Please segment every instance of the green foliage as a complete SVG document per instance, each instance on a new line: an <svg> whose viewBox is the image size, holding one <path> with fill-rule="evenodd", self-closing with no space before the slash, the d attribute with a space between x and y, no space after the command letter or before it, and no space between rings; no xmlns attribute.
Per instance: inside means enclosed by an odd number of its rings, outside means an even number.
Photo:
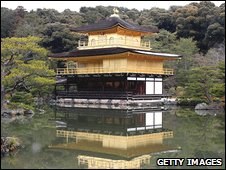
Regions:
<svg viewBox="0 0 226 170"><path fill-rule="evenodd" d="M224 46L220 46L219 48L214 48L209 50L206 55L197 54L193 56L193 59L191 60L192 64L188 71L184 73L188 74L187 75L185 80L181 79L184 84L185 90L185 95L182 97L191 99L198 98L203 99L210 103L214 101L224 100L225 94L225 57ZM179 70L182 71L186 71L184 70ZM178 77L178 75L175 76Z"/></svg>
<svg viewBox="0 0 226 170"><path fill-rule="evenodd" d="M173 68L175 76L167 78L164 84L166 89L171 89L171 93L177 96L183 96L186 90L186 95L190 93L189 97L202 96L197 89L192 91L192 85L197 86L191 79L190 73L195 76L196 72L192 68L199 68L207 66L216 68L217 74L213 78L217 83L212 84L211 90L211 95L217 97L224 96L225 79L224 64L218 67L218 63L225 60L225 47L224 43L225 29L225 7L224 3L218 7L209 1L202 1L199 3L191 3L185 6L172 6L167 10L159 8L153 8L140 11L122 7L118 8L120 17L126 21L136 24L149 27L157 26L160 30L160 33L149 36L143 38L147 40L151 40L151 46L153 51L179 54L184 55L180 60L165 62L164 67ZM51 68L55 68L57 64L53 62L46 61L47 49L54 53L70 51L76 48L78 39L83 37L72 34L69 30L72 27L95 23L101 20L109 17L112 13L113 6L103 7L105 6L98 6L96 7L83 7L77 12L66 9L61 13L53 9L39 9L28 12L22 7L12 10L5 8L1 8L1 37L8 37L17 36L15 37L2 39L1 47L2 51L1 61L4 63L11 62L1 68L3 80L6 90L24 90L37 96L48 94L52 90L52 86L45 86L54 82L53 78L47 77L54 75L53 71L48 70L51 63ZM184 90L178 90L178 86ZM26 38L15 38L17 37L28 37ZM15 83L18 83L15 89ZM9 59L13 56L13 60Z"/></svg>
<svg viewBox="0 0 226 170"><path fill-rule="evenodd" d="M214 93L215 97L220 98L223 96L225 96L225 83L218 83L214 84L212 88L212 92Z"/></svg>
<svg viewBox="0 0 226 170"><path fill-rule="evenodd" d="M25 97L31 97L31 92L33 96L40 96L41 92L43 95L47 95L52 92L52 87L48 85L51 85L55 83L54 76L55 75L54 70L49 69L48 63L45 61L47 56L48 52L47 50L39 46L38 44L41 39L37 37L30 36L25 38L15 38L17 37L9 38L3 38L1 45L1 63L2 85L3 85L2 90L6 94L11 94L12 98L12 102L20 102L26 104L30 104L29 101L32 102L32 100ZM42 92L44 88L44 94Z"/></svg>
<svg viewBox="0 0 226 170"><path fill-rule="evenodd" d="M76 68L76 63L73 61L67 61L66 64L68 67L69 68Z"/></svg>
<svg viewBox="0 0 226 170"><path fill-rule="evenodd" d="M224 41L225 34L225 30L224 26L217 22L216 22L212 24L207 27L207 29L205 37L203 41L204 41L206 46L209 47L213 47L216 43L220 43Z"/></svg>
<svg viewBox="0 0 226 170"><path fill-rule="evenodd" d="M152 27L155 26L173 33L178 38L193 38L193 40L197 42L198 50L205 53L214 46L223 42L225 33L225 12L224 3L218 7L209 1L202 1L199 3L191 3L185 6L172 6L167 10L156 7L139 11L135 9L130 9L122 7L118 7L120 17L126 21L144 26ZM49 48L53 52L58 50L61 51L71 50L71 43L74 39L73 36L69 37L67 32L69 27L75 27L87 24L91 24L107 18L112 14L112 10L114 6L98 6L94 7L81 7L80 12L73 11L66 9L61 13L53 9L38 9L34 11L27 12L23 7L19 7L15 10L11 10L6 8L1 8L1 37L9 37L16 36L20 37L33 36L37 36L44 37L44 46ZM52 27L60 27L54 25L60 25L65 28L60 30ZM49 35L49 32L52 32L57 35ZM62 50L59 50L59 46L63 48ZM68 46L67 49L63 47Z"/></svg>
<svg viewBox="0 0 226 170"><path fill-rule="evenodd" d="M103 11L104 7L103 9L100 5L98 8L86 7L81 7L80 12L82 16L83 17L85 22L89 24L94 23L106 18L107 17L103 15L106 14L104 15L109 14L106 9L104 10ZM103 14L99 13L102 12L103 12Z"/></svg>
<svg viewBox="0 0 226 170"><path fill-rule="evenodd" d="M29 11L31 12L27 13L18 25L15 31L15 35L13 36L19 37L36 36L41 36L41 32L43 29L44 23L43 18L41 18L38 14L38 12L33 11Z"/></svg>
<svg viewBox="0 0 226 170"><path fill-rule="evenodd" d="M21 109L30 110L34 110L34 105L30 105L18 102L11 102L11 104L10 102L8 106L10 110L11 109Z"/></svg>
<svg viewBox="0 0 226 170"><path fill-rule="evenodd" d="M149 26L156 26L160 29L164 29L171 32L175 32L176 28L176 26L173 20L172 15L172 11L168 10L167 10L160 8L159 8L154 7L149 10L145 10L141 11L141 13L139 17L137 17L137 21L140 25Z"/></svg>
<svg viewBox="0 0 226 170"><path fill-rule="evenodd" d="M33 104L34 100L33 101L33 97L31 93L21 92L15 92L14 94L13 92L12 99L11 97L10 102L14 102L23 103L29 105Z"/></svg>
<svg viewBox="0 0 226 170"><path fill-rule="evenodd" d="M168 92L169 90L169 94L170 94L175 97L179 98L184 96L185 91L184 87L178 86L176 88L174 87L169 88Z"/></svg>
<svg viewBox="0 0 226 170"><path fill-rule="evenodd" d="M190 57L194 54L198 52L198 47L197 49L196 42L191 38L180 38L178 42L177 40L174 47L173 47L175 50L175 52L182 55L186 58Z"/></svg>
<svg viewBox="0 0 226 170"><path fill-rule="evenodd" d="M217 77L216 75L217 80L214 85L213 84L212 90L216 97L221 98L221 97L225 97L225 63L226 62L222 61L220 62L219 62L218 66Z"/></svg>
<svg viewBox="0 0 226 170"><path fill-rule="evenodd" d="M13 93L12 97L10 98L10 102L8 107L12 109L19 109L21 108L30 110L34 110L34 99L32 94L31 93L27 93L22 91L18 91L18 92Z"/></svg>
<svg viewBox="0 0 226 170"><path fill-rule="evenodd" d="M214 44L219 43L221 43L224 39L224 22L221 21L224 20L225 11L220 7L216 7L212 2L208 1L202 1L199 3L192 3L190 4L177 9L173 14L173 18L174 18L176 24L176 28L177 36L180 37L188 38L189 37L193 37L202 52L206 52L209 48L214 46Z"/></svg>
<svg viewBox="0 0 226 170"><path fill-rule="evenodd" d="M13 34L15 27L15 20L13 12L14 11L7 8L1 7L1 37L11 37Z"/></svg>
<svg viewBox="0 0 226 170"><path fill-rule="evenodd" d="M196 45L196 42L191 39L193 38L184 38L176 39L176 35L175 34L165 30L161 30L158 34L151 37L151 46L153 50L153 51L173 53L182 55L182 59L175 61L170 61L165 63L165 67L172 68L174 68L175 72L175 76L172 80L172 78L167 79L165 83L169 85L168 88L172 87L173 86L184 86L187 81L188 72L190 68L194 65L194 56L198 51L198 49ZM176 84L173 84L169 82L176 82Z"/></svg>
<svg viewBox="0 0 226 170"><path fill-rule="evenodd" d="M198 52L198 49L196 45L196 42L194 41L190 38L181 38L180 40L175 43L174 47L173 47L176 54L181 54L182 56L182 57L179 61L178 59L174 65L175 73L175 80L179 86L184 86L187 81L189 73L188 74L189 69L193 66L193 58L194 54Z"/></svg>
<svg viewBox="0 0 226 170"><path fill-rule="evenodd" d="M78 36L75 35L70 32L68 28L64 25L59 23L55 23L53 24L47 24L42 33L43 34L43 38L41 42L41 45L46 48L50 50L51 52L56 53L65 52L73 50L77 45L79 39Z"/></svg>
<svg viewBox="0 0 226 170"><path fill-rule="evenodd" d="M176 35L174 33L170 33L169 31L162 29L161 29L158 34L156 34L150 37L146 37L151 41L151 47L154 51L161 52L166 52L170 53L174 47L176 39Z"/></svg>
<svg viewBox="0 0 226 170"><path fill-rule="evenodd" d="M38 45L38 42L42 39L38 37L28 36L30 37L22 38L13 37L11 38L5 38L1 39L1 56L3 59L7 59L13 55L16 56L16 59L20 59L24 58L25 59L31 57L29 56L36 57L35 59L43 59L47 54L47 53L46 49L42 48ZM34 59L33 57L32 59Z"/></svg>
<svg viewBox="0 0 226 170"><path fill-rule="evenodd" d="M190 98L192 99L179 98L178 102L177 100L179 106L195 106L200 103L206 102L206 100L199 98Z"/></svg>
<svg viewBox="0 0 226 170"><path fill-rule="evenodd" d="M194 68L189 71L188 83L185 85L187 85L186 90L186 96L189 98L195 97L197 98L206 99L209 103L213 102L214 92L213 88L216 82L217 72L215 67L196 67L198 68Z"/></svg>
<svg viewBox="0 0 226 170"><path fill-rule="evenodd" d="M183 87L179 86L177 86L176 89L176 96L179 97L183 96L185 92L185 89Z"/></svg>
<svg viewBox="0 0 226 170"><path fill-rule="evenodd" d="M175 111L175 115L178 117L183 118L190 118L195 117L198 115L194 112L195 111L190 109L192 108L182 108L184 107L180 108ZM183 101L180 100L181 104L180 102L180 106L192 106L196 105L194 103L197 101L190 101L190 103L189 102L188 100L186 104L186 101L185 100ZM192 104L190 105L188 104Z"/></svg>
<svg viewBox="0 0 226 170"><path fill-rule="evenodd" d="M218 70L219 75L218 73L218 78L220 78L224 84L225 82L225 63L226 62L223 61L219 62L218 66L219 72Z"/></svg>

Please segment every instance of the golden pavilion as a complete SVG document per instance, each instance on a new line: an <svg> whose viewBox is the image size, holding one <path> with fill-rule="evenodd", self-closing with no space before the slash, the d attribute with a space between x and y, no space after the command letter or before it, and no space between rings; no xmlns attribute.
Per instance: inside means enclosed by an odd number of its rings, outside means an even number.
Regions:
<svg viewBox="0 0 226 170"><path fill-rule="evenodd" d="M134 100L139 99L145 99L149 100L156 99L160 99L167 95L163 93L163 78L169 76L173 75L173 69L163 67L164 61L171 60L176 60L182 56L175 54L161 53L152 51L150 42L142 40L145 35L153 35L159 31L155 28L148 28L132 24L121 19L115 9L114 12L109 18L96 23L75 28L71 28L71 31L82 36L81 40L79 40L76 50L69 52L54 54L48 56L52 59L65 62L65 65L57 68L56 73L57 78L56 89L63 88L63 90L56 90L56 94L57 98L86 99Z"/></svg>

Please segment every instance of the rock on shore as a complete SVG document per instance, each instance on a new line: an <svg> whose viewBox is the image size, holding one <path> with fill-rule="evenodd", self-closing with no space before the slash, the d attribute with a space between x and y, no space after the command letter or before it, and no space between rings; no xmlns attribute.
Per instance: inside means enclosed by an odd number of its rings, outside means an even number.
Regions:
<svg viewBox="0 0 226 170"><path fill-rule="evenodd" d="M15 110L9 109L3 109L1 112L1 116L4 118L9 118L22 115L25 116L32 115L35 113L31 110L25 109L13 109Z"/></svg>
<svg viewBox="0 0 226 170"><path fill-rule="evenodd" d="M18 138L12 137L1 137L1 157L3 157L11 154L16 153L16 152L21 146L21 145Z"/></svg>
<svg viewBox="0 0 226 170"><path fill-rule="evenodd" d="M200 103L195 106L195 110L218 110L223 109L223 107L217 103L213 103L209 105L208 105L205 103Z"/></svg>

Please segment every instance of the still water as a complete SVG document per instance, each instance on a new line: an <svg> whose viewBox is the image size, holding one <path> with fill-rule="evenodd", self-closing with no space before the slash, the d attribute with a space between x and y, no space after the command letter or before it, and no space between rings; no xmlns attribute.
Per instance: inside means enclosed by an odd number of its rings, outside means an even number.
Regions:
<svg viewBox="0 0 226 170"><path fill-rule="evenodd" d="M225 169L225 113L211 112L196 112L189 108L171 108L164 110L145 108L115 109L80 108L67 108L43 106L46 112L41 114L35 114L32 118L28 119L16 120L10 123L1 122L1 136L14 136L20 138L24 147L15 155L5 157L1 159L1 169L31 168L40 169L55 168L59 169L68 168L78 169L89 168L136 168L140 169L153 168L168 168L175 169L190 168L195 169L200 168L204 169L209 168ZM206 167L200 166L192 167L186 165L186 161L182 166L157 167L156 160L159 158L185 158L203 158L222 158L223 162L223 166L210 166Z"/></svg>

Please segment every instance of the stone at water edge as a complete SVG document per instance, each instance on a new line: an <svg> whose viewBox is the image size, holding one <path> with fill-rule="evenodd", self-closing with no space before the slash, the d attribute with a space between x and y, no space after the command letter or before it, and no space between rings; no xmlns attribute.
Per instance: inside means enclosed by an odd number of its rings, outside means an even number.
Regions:
<svg viewBox="0 0 226 170"><path fill-rule="evenodd" d="M5 156L18 149L21 145L18 138L14 137L1 137L1 156Z"/></svg>
<svg viewBox="0 0 226 170"><path fill-rule="evenodd" d="M208 105L205 103L200 103L195 106L195 110L208 110Z"/></svg>
<svg viewBox="0 0 226 170"><path fill-rule="evenodd" d="M27 114L34 114L34 111L29 109L28 110L24 110L24 114L26 115Z"/></svg>
<svg viewBox="0 0 226 170"><path fill-rule="evenodd" d="M34 113L34 111L29 109L4 109L1 113L2 117L13 117L23 115L33 115Z"/></svg>
<svg viewBox="0 0 226 170"><path fill-rule="evenodd" d="M195 110L218 110L223 109L223 106L218 103L213 103L209 105L208 105L205 103L199 103L201 104L197 104L195 108Z"/></svg>

